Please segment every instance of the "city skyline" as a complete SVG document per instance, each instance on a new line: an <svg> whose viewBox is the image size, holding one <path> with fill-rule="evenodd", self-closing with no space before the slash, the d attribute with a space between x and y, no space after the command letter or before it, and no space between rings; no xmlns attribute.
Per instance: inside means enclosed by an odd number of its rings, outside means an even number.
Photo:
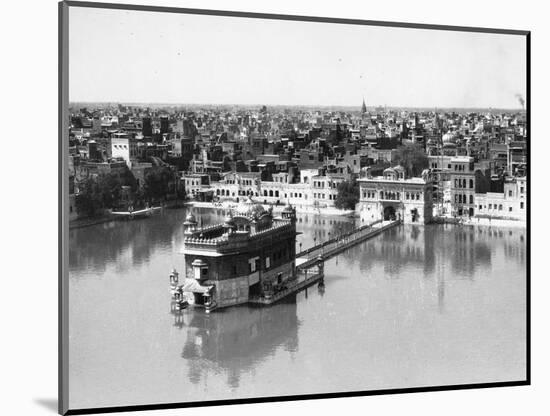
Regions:
<svg viewBox="0 0 550 416"><path fill-rule="evenodd" d="M263 103L227 103L222 104L216 103L196 103L174 102L137 102L115 101L88 101L79 100L69 102L69 107L80 105L89 105L102 107L113 105L121 105L131 107L142 108L151 107L159 109L166 107L176 108L183 107L199 107L210 108L241 107L249 110L256 107L260 107L266 105ZM462 111L497 111L525 113L527 108L522 109L520 103L516 108L512 107L507 108L487 107L447 107L435 106L431 107L397 106L399 105L392 106L371 104L366 106L367 110L372 109L377 110L380 108L390 111L420 112ZM270 104L265 107L272 108L306 109L310 111L342 111L361 112L361 104L353 105L308 104L283 104Z"/></svg>
<svg viewBox="0 0 550 416"><path fill-rule="evenodd" d="M173 105L251 105L321 107L358 107L363 96L369 107L384 106L396 108L467 108L521 109L519 97L525 97L526 81L525 40L522 36L493 34L275 20L113 10L94 10L71 7L69 43L70 67L70 102L92 102L143 103Z"/></svg>

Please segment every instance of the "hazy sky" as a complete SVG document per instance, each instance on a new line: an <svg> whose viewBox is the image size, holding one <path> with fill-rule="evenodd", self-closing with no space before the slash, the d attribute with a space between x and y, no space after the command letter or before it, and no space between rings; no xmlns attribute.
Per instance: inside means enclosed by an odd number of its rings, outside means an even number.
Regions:
<svg viewBox="0 0 550 416"><path fill-rule="evenodd" d="M525 37L516 35L503 35L288 21L70 7L69 62L70 101L148 102L156 103L352 105L359 106L364 95L367 106L468 107L520 108L515 94L525 95L526 81L526 58Z"/></svg>

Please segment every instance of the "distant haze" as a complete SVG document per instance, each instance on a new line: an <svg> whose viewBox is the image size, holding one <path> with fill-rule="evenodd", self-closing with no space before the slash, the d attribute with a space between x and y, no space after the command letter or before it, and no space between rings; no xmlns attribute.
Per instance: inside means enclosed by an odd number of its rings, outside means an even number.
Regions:
<svg viewBox="0 0 550 416"><path fill-rule="evenodd" d="M185 103L218 104L359 107L364 96L367 106L443 108L484 108L521 109L526 89L526 41L525 36L445 31L212 16L70 7L69 24L69 95L72 102L117 102L181 104Z"/></svg>

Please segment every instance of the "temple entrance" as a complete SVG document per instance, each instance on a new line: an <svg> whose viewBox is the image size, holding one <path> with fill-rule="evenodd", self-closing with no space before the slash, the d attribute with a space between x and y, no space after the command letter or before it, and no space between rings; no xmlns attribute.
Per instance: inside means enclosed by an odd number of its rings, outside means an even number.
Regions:
<svg viewBox="0 0 550 416"><path fill-rule="evenodd" d="M385 207L383 213L384 221L392 220L392 221L396 219L396 212L394 207L390 205L389 205Z"/></svg>

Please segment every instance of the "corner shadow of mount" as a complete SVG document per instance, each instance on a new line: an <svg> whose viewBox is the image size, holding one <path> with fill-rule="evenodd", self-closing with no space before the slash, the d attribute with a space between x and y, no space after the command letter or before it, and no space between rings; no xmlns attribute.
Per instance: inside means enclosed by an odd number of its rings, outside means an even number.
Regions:
<svg viewBox="0 0 550 416"><path fill-rule="evenodd" d="M35 397L34 402L40 405L50 411L57 414L58 410L58 400L55 398L36 398Z"/></svg>

